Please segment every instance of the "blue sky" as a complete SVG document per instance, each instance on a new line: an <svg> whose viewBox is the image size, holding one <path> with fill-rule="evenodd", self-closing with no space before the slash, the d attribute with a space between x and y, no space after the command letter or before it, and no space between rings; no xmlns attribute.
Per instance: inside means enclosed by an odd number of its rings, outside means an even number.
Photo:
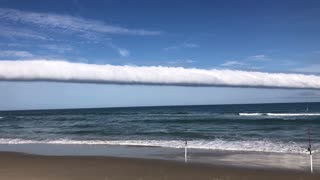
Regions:
<svg viewBox="0 0 320 180"><path fill-rule="evenodd" d="M115 1L111 0L99 1L28 1L0 0L0 60L32 60L36 59L59 60L95 64L131 65L140 66L170 66L190 68L215 69L231 69L251 71L313 74L320 75L320 1L314 1L191 1ZM29 82L0 82L0 109L23 109L126 106L211 104L289 102L320 101L320 92L315 90L298 90L198 87L150 86L79 84L69 83Z"/></svg>

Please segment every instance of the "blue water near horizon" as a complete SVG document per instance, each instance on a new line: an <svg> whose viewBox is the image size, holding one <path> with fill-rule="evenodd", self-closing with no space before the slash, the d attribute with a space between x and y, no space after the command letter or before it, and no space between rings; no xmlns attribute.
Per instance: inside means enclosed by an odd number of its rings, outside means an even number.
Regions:
<svg viewBox="0 0 320 180"><path fill-rule="evenodd" d="M0 111L0 144L80 144L93 145L98 144L113 145L152 146L172 148L183 148L187 139L189 148L225 151L249 151L288 153L306 153L309 139L307 129L311 129L311 141L315 152L320 149L320 103L284 103L282 104L260 104L226 105L180 106L145 107L110 108L75 109L51 110L7 111Z"/></svg>

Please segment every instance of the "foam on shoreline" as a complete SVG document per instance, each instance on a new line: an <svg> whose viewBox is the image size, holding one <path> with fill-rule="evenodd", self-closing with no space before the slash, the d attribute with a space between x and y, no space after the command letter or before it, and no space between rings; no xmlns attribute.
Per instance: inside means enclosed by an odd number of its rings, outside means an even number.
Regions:
<svg viewBox="0 0 320 180"><path fill-rule="evenodd" d="M188 148L195 149L226 151L232 151L255 152L262 152L285 153L289 153L306 154L305 144L300 144L292 142L272 142L267 140L263 140L259 141L258 140L236 141L229 141L217 139L215 140L194 140L188 141ZM131 146L140 146L153 147L176 148L184 148L184 141L178 140L75 140L67 139L45 140L32 140L14 139L10 139L0 138L0 144L37 144L76 145L108 145ZM317 152L320 144L314 144L314 151Z"/></svg>

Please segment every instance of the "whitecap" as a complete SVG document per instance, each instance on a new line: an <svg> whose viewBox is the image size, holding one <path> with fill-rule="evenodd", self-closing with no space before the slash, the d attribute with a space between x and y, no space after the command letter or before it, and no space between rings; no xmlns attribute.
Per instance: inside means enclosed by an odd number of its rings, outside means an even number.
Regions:
<svg viewBox="0 0 320 180"><path fill-rule="evenodd" d="M320 113L266 113L266 115L271 116L320 116Z"/></svg>
<svg viewBox="0 0 320 180"><path fill-rule="evenodd" d="M240 116L261 116L264 114L262 113L239 113Z"/></svg>

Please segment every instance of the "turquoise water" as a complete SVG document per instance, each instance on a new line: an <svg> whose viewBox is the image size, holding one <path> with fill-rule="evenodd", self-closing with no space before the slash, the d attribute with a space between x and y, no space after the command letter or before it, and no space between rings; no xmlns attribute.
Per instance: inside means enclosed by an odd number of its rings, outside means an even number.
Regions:
<svg viewBox="0 0 320 180"><path fill-rule="evenodd" d="M190 148L229 151L251 151L293 153L305 153L308 145L308 129L311 129L311 140L314 152L320 149L320 103L292 103L290 104L270 104L236 105L190 106L149 107L119 108L80 109L60 110L5 111L0 112L0 144L28 144L32 143L47 144L93 144L148 146L154 146L174 148L182 148L186 139Z"/></svg>

